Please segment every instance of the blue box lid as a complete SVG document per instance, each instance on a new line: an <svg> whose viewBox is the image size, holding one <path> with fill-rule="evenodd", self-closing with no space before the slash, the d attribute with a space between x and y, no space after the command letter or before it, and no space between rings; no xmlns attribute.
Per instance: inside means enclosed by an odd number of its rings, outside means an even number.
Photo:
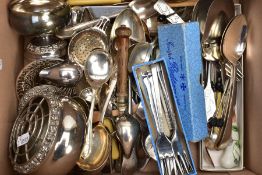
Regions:
<svg viewBox="0 0 262 175"><path fill-rule="evenodd" d="M185 134L187 138L187 140L195 142L203 139L208 136L204 94L204 90L200 83L200 78L202 71L202 60L201 53L200 36L199 25L196 21L191 23L175 24L166 25L158 26L158 34L160 50L160 57L166 60L169 76L171 81L171 85L174 91L179 113L181 114L182 124L185 130Z"/></svg>

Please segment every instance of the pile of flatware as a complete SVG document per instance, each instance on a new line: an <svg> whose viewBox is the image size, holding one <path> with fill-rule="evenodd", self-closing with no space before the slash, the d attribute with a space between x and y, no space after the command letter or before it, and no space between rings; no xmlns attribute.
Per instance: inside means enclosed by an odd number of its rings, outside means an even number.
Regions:
<svg viewBox="0 0 262 175"><path fill-rule="evenodd" d="M170 90L170 86L166 78L166 74L162 64L153 64L145 68L146 70L141 73L142 85L141 89L145 100L146 106L149 105L149 116L153 119L157 134L156 138L155 143L160 161L161 170L163 174L188 174L193 171L193 167L190 159L189 158L188 151L186 146L185 137L183 132L179 126L179 121L176 110L173 105L174 103Z"/></svg>
<svg viewBox="0 0 262 175"><path fill-rule="evenodd" d="M238 100L237 95L242 96L241 94L243 74L243 63L242 56L246 48L247 28L247 22L245 16L241 12L241 4L234 4L233 1L215 0L205 1L199 0L193 12L193 18L201 23L202 47L202 52L204 67L202 83L205 90L206 111L208 123L209 135L204 142L205 149L209 158L210 166L209 170L217 167L227 169L237 168L240 166L241 156L241 150L244 146L240 144L241 140L240 136L242 131L242 126L243 119L239 116L243 116L238 109L243 107L243 101ZM222 155L218 163L214 164L213 160L217 159L210 154L215 153Z"/></svg>
<svg viewBox="0 0 262 175"><path fill-rule="evenodd" d="M158 63L147 66L141 75L142 85L139 89L135 82L132 67L159 58L159 52L157 26L169 23L181 23L188 22L192 15L194 20L199 21L201 29L203 55L206 67L203 76L203 85L208 93L209 100L214 106L209 115L210 134L206 142L206 146L211 149L220 149L228 139L225 133L231 130L232 108L235 103L236 81L241 81L243 75L239 59L242 55L245 48L246 30L246 21L243 15L239 15L233 19L232 3L225 7L225 0L210 2L199 1L194 10L190 7L172 8L163 0L135 0L111 5L108 11L99 6L86 6L85 1L81 2L81 6L73 6L73 1L55 0L12 0L9 5L9 17L10 25L25 37L24 58L25 66L18 75L16 85L17 98L19 102L17 119L14 124L9 144L11 161L14 168L17 172L25 174L48 174L61 175L70 173L72 169L78 173L86 172L91 173L110 173L133 174L137 171L143 171L143 167L147 167L150 161L154 162L149 166L156 167L160 162L160 170L163 175L182 175L194 173L195 169L177 111L166 70L163 64ZM147 112L152 119L156 135L155 139L149 133L148 124L143 111ZM217 7L225 11L225 15L214 18L218 13ZM150 140L152 145L156 145L156 150L152 151L146 146ZM139 97L138 90L142 89L143 96ZM237 34L232 39L232 33ZM142 103L142 98L145 102L145 107Z"/></svg>

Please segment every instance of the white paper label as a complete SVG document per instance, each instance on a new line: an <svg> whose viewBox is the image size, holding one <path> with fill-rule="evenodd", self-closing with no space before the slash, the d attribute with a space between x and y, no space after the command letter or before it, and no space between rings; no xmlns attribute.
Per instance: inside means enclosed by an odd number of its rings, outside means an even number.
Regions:
<svg viewBox="0 0 262 175"><path fill-rule="evenodd" d="M212 117L213 117L213 116L216 111L216 105L214 95L214 93L211 87L212 86L206 86L208 87L204 90L205 100L206 112L207 120Z"/></svg>
<svg viewBox="0 0 262 175"><path fill-rule="evenodd" d="M173 14L173 15L168 17L167 19L170 23L175 24L180 23L184 23L183 19L178 15L176 13L174 14L175 11L164 1L163 0L159 0L155 3L154 8L159 14L167 16L171 14Z"/></svg>
<svg viewBox="0 0 262 175"><path fill-rule="evenodd" d="M28 143L30 137L29 133L26 133L18 137L17 142L17 147L23 146L24 145Z"/></svg>

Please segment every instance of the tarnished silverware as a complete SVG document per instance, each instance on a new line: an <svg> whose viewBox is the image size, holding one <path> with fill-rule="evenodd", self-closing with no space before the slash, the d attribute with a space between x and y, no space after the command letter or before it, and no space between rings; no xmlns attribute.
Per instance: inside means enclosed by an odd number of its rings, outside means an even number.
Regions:
<svg viewBox="0 0 262 175"><path fill-rule="evenodd" d="M109 19L105 17L100 20L100 21L95 27L88 29L85 30L78 33L70 40L68 48L68 53L69 59L73 62L75 62L82 67L84 67L85 61L90 53L95 49L102 49L106 51L108 51L109 47L108 38L105 32L106 28L108 24L109 20Z"/></svg>
<svg viewBox="0 0 262 175"><path fill-rule="evenodd" d="M129 3L129 7L138 15L140 19L147 19L151 17L155 14L156 14L156 12L154 8L154 4L158 1L156 0L134 0Z"/></svg>
<svg viewBox="0 0 262 175"><path fill-rule="evenodd" d="M87 56L85 63L84 71L87 82L89 83L92 88L92 98L87 127L88 128L82 151L80 157L79 164L80 168L87 169L88 166L85 166L85 160L92 158L93 154L92 150L93 144L93 134L92 130L93 120L93 114L95 102L95 98L98 90L105 82L107 82L111 75L111 73L113 66L113 61L110 54L100 49L97 49L93 51ZM96 132L102 137L106 137L109 135L107 134L100 133L106 131L99 130L102 132ZM95 138L98 139L98 143L102 141L107 138L100 138L101 139ZM109 145L105 142L102 142L107 145ZM91 167L89 168L93 168L95 167ZM106 155L101 155L104 156ZM87 163L88 165L88 160Z"/></svg>
<svg viewBox="0 0 262 175"><path fill-rule="evenodd" d="M47 68L44 69L39 72L39 77L42 78L46 79L52 82L61 86L73 86L80 81L83 75L83 71L81 68L81 67L74 63L65 62L65 63L60 64Z"/></svg>
<svg viewBox="0 0 262 175"><path fill-rule="evenodd" d="M65 39L73 37L74 35L81 31L95 26L100 22L101 22L101 21L103 17L99 19L93 19L95 20L80 23L74 26L64 27L66 28L59 30L57 33L56 31L56 35L58 38ZM108 18L110 19L115 17L120 13L117 13L107 17Z"/></svg>
<svg viewBox="0 0 262 175"><path fill-rule="evenodd" d="M135 144L138 138L139 129L139 124L137 121L131 114L127 113L128 106L129 102L128 95L128 72L127 68L128 60L128 54L129 38L131 35L131 30L125 26L122 26L116 29L116 36L117 36L115 44L116 44L117 51L116 60L118 64L118 72L117 77L118 75L117 94L117 103L118 109L120 113L116 121L117 135L123 148L124 154L126 158L130 157Z"/></svg>
<svg viewBox="0 0 262 175"><path fill-rule="evenodd" d="M25 44L25 50L24 54L25 64L26 65L31 62L35 60L48 59L64 59L64 58L67 53L67 42L56 37L52 34L41 34L43 35L35 36L31 37Z"/></svg>
<svg viewBox="0 0 262 175"><path fill-rule="evenodd" d="M70 12L70 7L66 2L58 0L47 0L43 1L29 0L16 0L10 2L8 6L9 12L9 19L11 26L17 30L20 33L24 35L35 35L49 32L53 32L56 30L65 26L69 20Z"/></svg>
<svg viewBox="0 0 262 175"><path fill-rule="evenodd" d="M75 163L78 158L81 151L82 141L84 137L86 117L84 112L78 103L70 98L64 97L60 98L59 89L53 86L47 85L43 85L32 88L26 93L20 101L18 108L18 116L15 122L11 133L9 145L10 157L14 169L20 173L27 174L33 174L44 175L48 174L55 175L61 175L69 173L71 169L75 166Z"/></svg>
<svg viewBox="0 0 262 175"><path fill-rule="evenodd" d="M41 70L57 64L62 63L63 60L40 60L38 61L34 61L23 68L20 72L16 80L16 94L18 99L22 98L22 97L27 91L36 86L43 84L43 83L39 78L39 73Z"/></svg>
<svg viewBox="0 0 262 175"><path fill-rule="evenodd" d="M153 113L154 123L156 127L157 132L157 136L155 144L156 144L157 151L160 161L161 170L162 174L171 174L170 164L170 158L174 156L174 152L173 151L170 140L167 138L163 130L163 128L161 128L163 121L161 116L159 119L159 115L157 111L159 111L160 110L156 103L157 103L153 96L152 95L152 84L151 84L148 76L153 76L151 75L145 75L145 77L143 79L144 82L147 90L149 92L147 92L149 99L150 106Z"/></svg>
<svg viewBox="0 0 262 175"><path fill-rule="evenodd" d="M154 47L156 46L157 39L156 39L151 43L139 43L135 45L131 52L130 56L129 57L128 66L128 70L131 74L132 70L132 66L136 65L137 64L141 64L145 62L148 62L152 56Z"/></svg>
<svg viewBox="0 0 262 175"><path fill-rule="evenodd" d="M181 134L182 133L177 130L181 131L181 127L179 127L176 116L174 115L176 114L172 106L170 95L169 93L170 91L167 86L165 82L167 81L167 79L162 66L160 65L155 68L157 68L157 72L158 78L160 85L160 91L161 97L163 101L163 107L164 111L167 116L167 120L169 120L170 126L169 126L173 131L171 138L172 145L174 152L175 156L174 154L175 159L179 172L183 174L185 173L189 174L193 169L193 167L190 159L189 158L185 143L185 136Z"/></svg>
<svg viewBox="0 0 262 175"><path fill-rule="evenodd" d="M130 9L125 9L117 16L112 27L110 36L110 40L112 41L116 38L116 34L115 33L116 29L120 27L121 25L125 25L127 27L131 29L132 33L130 37L130 40L136 42L144 42L146 41L145 32L143 28L143 25L140 18L137 16L135 12L134 12Z"/></svg>
<svg viewBox="0 0 262 175"><path fill-rule="evenodd" d="M235 105L236 101L236 85L237 65L238 61L242 56L246 48L247 28L247 21L244 15L239 15L235 17L234 17L227 27L226 31L223 35L223 37L221 45L222 52L225 58L228 59L231 64L232 68L232 74L231 72L232 77L230 79L230 85L232 89L231 91L230 100L228 104L228 109L224 119L224 124L220 132L216 141L217 147L221 146L231 138L232 124L232 116L233 106Z"/></svg>

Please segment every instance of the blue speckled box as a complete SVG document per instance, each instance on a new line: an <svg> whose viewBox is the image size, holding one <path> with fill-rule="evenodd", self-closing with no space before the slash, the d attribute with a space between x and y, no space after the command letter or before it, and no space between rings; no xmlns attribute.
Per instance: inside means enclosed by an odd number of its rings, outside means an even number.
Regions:
<svg viewBox="0 0 262 175"><path fill-rule="evenodd" d="M176 100L178 106L178 110L181 115L182 123L186 133L187 140L192 141L198 141L206 137L208 133L207 130L207 126L204 95L204 90L200 83L200 78L202 70L202 61L201 54L200 35L199 26L197 22L191 22L193 23L173 24L167 25L163 25L158 27L158 33L160 49L160 57L166 59L167 67L173 88Z"/></svg>
<svg viewBox="0 0 262 175"><path fill-rule="evenodd" d="M153 64L163 64L165 68L166 69L169 62L165 59L157 59L157 60L138 65L133 66L132 68L134 77L135 77L136 82L138 89L139 95L141 98L141 102L144 109L145 114L148 127L151 137L152 138L157 139L156 128L154 121L152 120L152 116L148 108L148 100L145 96L143 92L144 88L143 89L143 84L141 78L141 73L145 70L144 68ZM176 98L172 98L172 104L174 104L176 110L178 115L177 121L179 126L181 126L181 131L180 136L181 138L181 135L185 135L185 128L181 121L181 111L177 111L177 102ZM188 142L186 135L185 138L186 151L188 152L192 167L192 171L187 175L195 175L197 174L196 170ZM161 172L159 156L156 156L160 173L162 175L163 175L163 172ZM172 92L172 97L176 96L175 95L174 91L175 92L173 87L170 86L172 85L168 83L167 87L169 85ZM153 145L155 154L157 155L157 150L155 142L151 140ZM170 75L170 74L167 69L168 81L169 82L171 82Z"/></svg>

